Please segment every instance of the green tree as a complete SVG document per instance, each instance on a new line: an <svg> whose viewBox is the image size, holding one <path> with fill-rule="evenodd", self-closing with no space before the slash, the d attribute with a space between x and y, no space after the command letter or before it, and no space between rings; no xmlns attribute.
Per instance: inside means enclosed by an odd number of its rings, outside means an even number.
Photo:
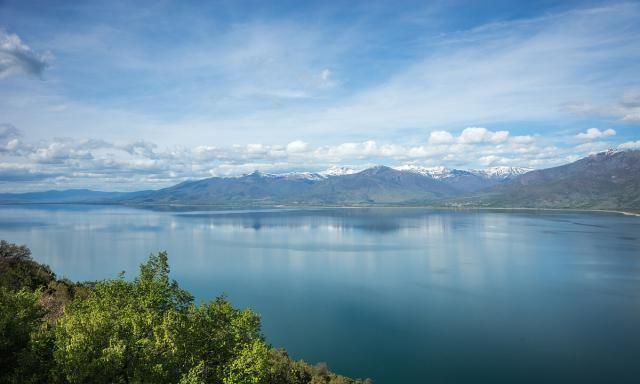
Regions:
<svg viewBox="0 0 640 384"><path fill-rule="evenodd" d="M42 382L51 366L51 340L47 324L42 320L46 312L39 304L40 293L24 289L14 292L9 290L4 287L0 287L0 368L0 382Z"/></svg>
<svg viewBox="0 0 640 384"><path fill-rule="evenodd" d="M57 324L55 359L65 379L72 383L90 382L99 383L149 382L160 383L191 382L224 383L259 383L264 375L268 350L260 334L260 320L252 311L235 309L223 298L197 306L193 304L193 297L170 280L166 253L162 252L152 256L140 267L140 276L130 283L122 278L98 283L87 299L72 302Z"/></svg>
<svg viewBox="0 0 640 384"><path fill-rule="evenodd" d="M193 304L193 296L169 278L168 256L165 252L150 255L149 260L141 265L139 276L132 281L126 281L123 273L119 278L95 283L74 283L66 279L57 280L49 268L32 260L28 248L0 241L0 383L150 383L215 384L362 384L370 381L353 380L330 372L324 364L313 365L290 359L284 350L271 349L265 342L260 331L260 318L253 311L236 309L223 297L198 305Z"/></svg>
<svg viewBox="0 0 640 384"><path fill-rule="evenodd" d="M33 290L46 287L51 281L55 280L55 275L48 266L33 261L31 257L31 251L24 245L19 246L8 242L4 240L0 240L0 287L4 287L16 291L22 288L29 288Z"/></svg>

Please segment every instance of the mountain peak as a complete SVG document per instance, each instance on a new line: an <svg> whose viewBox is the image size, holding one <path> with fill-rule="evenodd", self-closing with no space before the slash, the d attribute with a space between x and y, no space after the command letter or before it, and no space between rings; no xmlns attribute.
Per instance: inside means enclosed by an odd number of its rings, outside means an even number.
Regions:
<svg viewBox="0 0 640 384"><path fill-rule="evenodd" d="M495 166L487 168L478 170L472 170L471 172L479 176L488 178L501 179L506 179L518 176L524 174L533 170L534 169L528 168L505 166Z"/></svg>
<svg viewBox="0 0 640 384"><path fill-rule="evenodd" d="M441 179L455 176L455 174L461 172L457 170L452 169L442 166L428 167L424 167L412 164L406 164L401 166L393 168L399 171L404 171L418 174L436 179Z"/></svg>
<svg viewBox="0 0 640 384"><path fill-rule="evenodd" d="M609 157L625 152L625 151L612 148L609 148L608 150L601 152L597 153L591 156Z"/></svg>
<svg viewBox="0 0 640 384"><path fill-rule="evenodd" d="M394 169L384 165L378 165L371 167L364 170L358 173L362 174L377 175L375 174L385 173L389 171L394 171Z"/></svg>
<svg viewBox="0 0 640 384"><path fill-rule="evenodd" d="M245 177L260 178L270 178L275 177L277 176L271 173L267 173L259 170L254 170L253 172L248 174L244 175Z"/></svg>
<svg viewBox="0 0 640 384"><path fill-rule="evenodd" d="M360 170L345 166L338 166L334 165L323 171L318 173L321 175L326 177L335 176L339 176L357 173L361 171L362 170Z"/></svg>

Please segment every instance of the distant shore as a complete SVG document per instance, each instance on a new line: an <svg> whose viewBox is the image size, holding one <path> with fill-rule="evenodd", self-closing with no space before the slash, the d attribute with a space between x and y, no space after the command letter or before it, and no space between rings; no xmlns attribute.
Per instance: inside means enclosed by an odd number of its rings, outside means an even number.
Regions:
<svg viewBox="0 0 640 384"><path fill-rule="evenodd" d="M102 206L118 206L134 208L161 209L182 209L187 210L191 207L193 210L205 208L211 210L263 210L286 209L290 210L301 209L352 209L375 208L404 208L465 211L479 210L492 211L537 211L597 213L610 213L628 216L640 217L640 211L630 211L611 209L565 208L504 207L476 207L472 206L456 207L423 205L385 204L378 205L374 204L364 205L292 205L281 204L265 205L219 205L197 204L143 204L137 205L121 204L105 202L0 202L0 206L50 205L79 205Z"/></svg>

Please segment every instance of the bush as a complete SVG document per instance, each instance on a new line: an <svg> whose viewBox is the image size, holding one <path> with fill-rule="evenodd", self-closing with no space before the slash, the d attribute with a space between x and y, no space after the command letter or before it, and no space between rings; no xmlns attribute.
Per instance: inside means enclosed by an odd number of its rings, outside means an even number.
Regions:
<svg viewBox="0 0 640 384"><path fill-rule="evenodd" d="M164 251L150 256L147 262L141 265L139 276L132 281L125 280L123 273L119 278L92 283L77 284L66 280L57 280L51 271L31 260L29 249L2 242L0 247L4 260L13 260L5 265L9 283L0 289L0 382L53 383L159 383L264 384L345 384L365 383L330 373L325 364L313 366L291 360L284 351L270 349L260 332L260 317L252 311L235 309L223 296L198 306L193 303L193 296L169 278L168 256Z"/></svg>
<svg viewBox="0 0 640 384"><path fill-rule="evenodd" d="M51 355L50 335L48 327L43 321L45 310L39 305L40 292L23 289L16 292L11 291L4 287L0 287L0 368L0 382L42 382L41 373L50 369Z"/></svg>
<svg viewBox="0 0 640 384"><path fill-rule="evenodd" d="M20 246L6 242L5 240L0 240L0 287L4 287L11 290L16 291L22 288L29 288L33 290L46 287L50 282L55 280L55 275L48 266L37 263L31 259L31 251L24 245Z"/></svg>

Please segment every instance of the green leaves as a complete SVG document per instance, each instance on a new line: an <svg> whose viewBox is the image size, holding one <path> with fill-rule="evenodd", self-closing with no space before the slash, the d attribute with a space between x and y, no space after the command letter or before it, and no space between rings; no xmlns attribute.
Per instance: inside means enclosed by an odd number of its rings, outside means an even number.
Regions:
<svg viewBox="0 0 640 384"><path fill-rule="evenodd" d="M33 261L27 248L1 242L0 256L13 264L4 264L11 278L7 286L0 287L0 383L102 383L261 384L362 383L333 374L323 365L314 366L291 360L284 351L273 350L266 344L260 330L260 317L249 309L235 309L223 296L197 306L193 302L193 296L169 277L168 257L166 251L150 255L148 261L141 265L139 276L132 281L126 281L122 273L116 279L80 284L58 279L50 272L46 287L37 282L38 290L33 291L33 272L49 270Z"/></svg>
<svg viewBox="0 0 640 384"><path fill-rule="evenodd" d="M258 383L265 368L267 347L260 334L259 317L249 310L242 311L234 308L223 297L199 306L194 305L192 296L169 279L169 269L166 252L160 252L141 265L139 277L130 283L122 279L110 280L98 283L88 299L72 303L59 321L56 333L56 361L68 382L140 382L173 383L182 380L202 380L215 383Z"/></svg>
<svg viewBox="0 0 640 384"><path fill-rule="evenodd" d="M14 292L0 286L0 367L4 367L0 371L0 382L24 382L28 381L26 377L21 378L18 374L20 366L31 366L38 367L38 357L41 347L36 343L47 343L46 336L46 326L43 322L45 311L38 303L41 293L24 289Z"/></svg>
<svg viewBox="0 0 640 384"><path fill-rule="evenodd" d="M6 242L5 240L0 240L0 287L4 287L16 291L24 287L33 290L46 287L48 283L55 279L55 275L48 266L34 262L31 258L31 251L24 245L20 246Z"/></svg>

